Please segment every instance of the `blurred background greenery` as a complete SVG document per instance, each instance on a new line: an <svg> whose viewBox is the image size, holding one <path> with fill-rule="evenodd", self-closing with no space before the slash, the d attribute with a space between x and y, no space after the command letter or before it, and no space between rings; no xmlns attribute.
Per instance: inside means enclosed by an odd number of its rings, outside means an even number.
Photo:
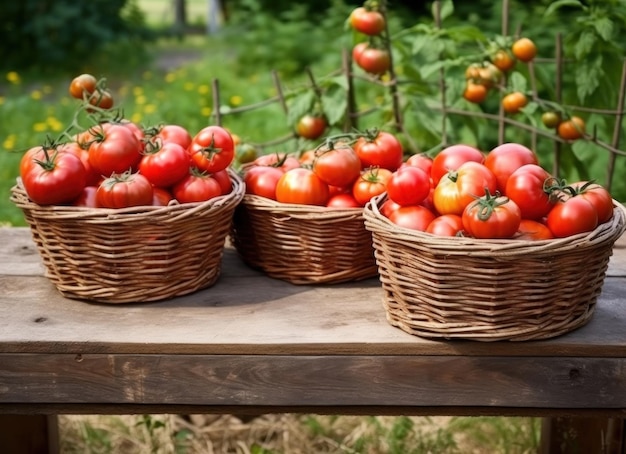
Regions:
<svg viewBox="0 0 626 454"><path fill-rule="evenodd" d="M85 71L106 79L125 117L142 124L177 123L193 132L216 120L214 82L219 82L219 104L223 125L247 142L262 143L287 135L294 125L279 103L242 113L239 109L275 97L279 87L290 101L310 88L309 69L319 83L342 83L337 72L341 67L342 50L349 51L360 38L345 26L350 11L362 2L342 0L290 2L286 0L193 0L26 0L0 4L0 38L3 43L3 57L0 61L0 222L24 226L22 214L8 201L10 187L15 183L20 155L27 149L61 133L71 122L77 106L66 91L72 77ZM405 125L418 151L435 150L442 144L439 70L446 69L445 94L450 107L472 111L497 112L497 97L477 107L462 99L465 67L470 63L484 58L484 45L494 36L506 32L532 37L540 50L533 74L538 96L552 101L561 96L561 103L574 111L581 106L590 132L609 144L621 128L621 119L604 111L615 110L619 95L626 29L626 5L620 0L501 1L482 0L469 2L442 0L443 19L439 28L432 17L433 2L393 1L389 8L390 33L404 101L402 106ZM562 175L569 179L592 178L604 183L611 155L589 140L564 145L560 155ZM472 143L487 151L498 143L498 126L488 119L462 115L447 119L445 141ZM359 127L388 126L392 115L389 89L359 78L356 86L359 109L375 112L362 118ZM556 36L561 36L567 69L563 72L562 91L556 92L554 57ZM554 158L554 141L541 139L535 146L544 165L549 168ZM515 119L540 128L541 106L532 105ZM505 140L531 144L528 131L508 127ZM612 192L617 199L626 201L626 179L614 178ZM312 146L295 140L273 147L293 151ZM519 68L520 79L530 88L529 69L525 66ZM615 176L623 173L622 157L616 160Z"/></svg>

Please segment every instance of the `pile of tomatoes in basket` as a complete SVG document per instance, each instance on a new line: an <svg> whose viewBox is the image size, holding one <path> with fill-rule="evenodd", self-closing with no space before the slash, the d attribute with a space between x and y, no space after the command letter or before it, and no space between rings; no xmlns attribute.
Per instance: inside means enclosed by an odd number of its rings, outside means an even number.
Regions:
<svg viewBox="0 0 626 454"><path fill-rule="evenodd" d="M285 153L263 155L247 165L243 169L247 193L268 198L283 203L313 205L340 208L353 208L362 207L374 196L383 193L386 188L385 184L393 172L403 164L403 146L394 134L372 128L355 138L348 134L328 139L315 149L307 151L299 157Z"/></svg>
<svg viewBox="0 0 626 454"><path fill-rule="evenodd" d="M504 143L486 153L468 145L458 144L445 148L433 158L418 154L411 156L387 181L387 197L380 207L380 212L392 222L407 228L445 236L461 236L485 239L514 239L535 240L560 238L591 231L612 218L614 205L610 193L603 187L590 181L581 181L570 184L554 177L540 165L534 152L520 143Z"/></svg>
<svg viewBox="0 0 626 454"><path fill-rule="evenodd" d="M181 125L167 124L151 127L142 127L128 120L111 117L88 128L75 132L62 142L45 144L31 148L23 155L20 165L20 174L23 186L30 200L40 205L70 205L94 208L122 208L136 206L166 206L174 201L185 203L205 201L232 192L232 183L228 168L235 157L235 146L231 133L219 126L207 126L193 135ZM99 89L92 75L80 75L71 82L70 93L77 98L84 99L88 109L108 110L112 105L106 91ZM97 103L106 99L105 107Z"/></svg>

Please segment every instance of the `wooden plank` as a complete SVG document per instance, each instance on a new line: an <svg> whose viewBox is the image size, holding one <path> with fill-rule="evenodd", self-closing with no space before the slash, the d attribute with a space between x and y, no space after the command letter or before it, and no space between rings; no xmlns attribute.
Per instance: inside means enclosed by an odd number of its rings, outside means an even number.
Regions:
<svg viewBox="0 0 626 454"><path fill-rule="evenodd" d="M156 404L217 406L224 405L253 407L262 406L318 406L322 407L349 406L483 407L610 409L622 412L626 407L626 359L590 358L537 358L418 356L343 356L149 355L54 355L0 354L0 404Z"/></svg>

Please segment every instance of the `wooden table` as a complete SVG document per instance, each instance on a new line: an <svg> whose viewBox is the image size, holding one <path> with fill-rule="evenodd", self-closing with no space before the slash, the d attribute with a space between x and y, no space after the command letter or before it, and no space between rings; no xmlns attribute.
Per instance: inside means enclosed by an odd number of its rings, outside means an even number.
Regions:
<svg viewBox="0 0 626 454"><path fill-rule="evenodd" d="M26 446L33 452L47 444L54 453L55 414L192 413L246 413L301 412L327 414L510 415L546 417L543 452L559 452L561 422L577 428L582 452L624 452L624 421L626 410L626 237L618 242L595 314L585 328L547 341L515 342L437 341L412 336L386 323L378 280L331 286L297 286L273 279L244 266L232 249L226 248L221 278L214 287L183 297L156 303L117 305L94 304L63 298L47 279L27 228L0 228L0 446ZM610 451L599 451L602 436Z"/></svg>

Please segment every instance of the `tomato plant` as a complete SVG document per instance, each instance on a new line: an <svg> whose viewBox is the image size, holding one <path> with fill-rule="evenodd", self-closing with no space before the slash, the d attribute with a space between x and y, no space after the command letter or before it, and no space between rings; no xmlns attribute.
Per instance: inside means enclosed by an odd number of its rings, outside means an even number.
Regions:
<svg viewBox="0 0 626 454"><path fill-rule="evenodd" d="M402 145L395 135L385 131L377 130L367 131L365 136L359 137L353 146L354 150L361 161L362 170L372 167L378 167L392 171L397 169L403 164L403 150Z"/></svg>
<svg viewBox="0 0 626 454"><path fill-rule="evenodd" d="M363 7L356 7L349 16L349 25L355 30L361 33L372 36L379 35L384 31L386 23L384 17L380 12Z"/></svg>
<svg viewBox="0 0 626 454"><path fill-rule="evenodd" d="M90 143L89 148L89 162L94 169L102 175L107 177L115 173L122 173L135 167L141 158L140 150L141 148L141 143L129 128L120 124L106 123L94 127L89 130L93 138Z"/></svg>
<svg viewBox="0 0 626 454"><path fill-rule="evenodd" d="M537 48L534 42L530 39L526 37L522 37L514 42L511 49L514 56L519 60L525 62L529 62L533 60L537 54Z"/></svg>
<svg viewBox="0 0 626 454"><path fill-rule="evenodd" d="M146 177L138 173L133 173L128 171L120 174L115 173L108 177L98 186L96 194L97 206L107 208L122 208L136 206L146 206L153 205L153 187Z"/></svg>
<svg viewBox="0 0 626 454"><path fill-rule="evenodd" d="M388 218L390 221L399 226L410 229L420 231L426 231L428 227L437 216L432 211L425 207L420 205L410 205L408 206L402 206L390 212Z"/></svg>
<svg viewBox="0 0 626 454"><path fill-rule="evenodd" d="M468 161L472 161L480 163L484 162L485 157L483 153L475 147L463 144L456 144L447 147L440 151L433 159L431 174L434 186L435 184L436 186L440 179L450 171L458 169L460 165Z"/></svg>
<svg viewBox="0 0 626 454"><path fill-rule="evenodd" d="M428 197L431 188L429 175L420 168L412 166L403 166L393 172L386 185L388 197L399 205L403 206L420 204Z"/></svg>
<svg viewBox="0 0 626 454"><path fill-rule="evenodd" d="M211 173L226 169L233 161L235 154L235 145L231 134L224 128L220 126L213 125L202 128L193 138L188 150L193 164L201 170Z"/></svg>
<svg viewBox="0 0 626 454"><path fill-rule="evenodd" d="M497 188L501 193L505 193L506 184L509 177L512 173L520 167L526 164L538 164L538 159L536 153L523 145L516 143L504 143L491 150L485 157L484 165L492 171L496 177L497 181Z"/></svg>
<svg viewBox="0 0 626 454"><path fill-rule="evenodd" d="M371 167L362 171L360 177L355 182L352 188L352 193L354 197L361 206L365 206L370 199L385 192L387 184L393 172L384 168Z"/></svg>
<svg viewBox="0 0 626 454"><path fill-rule="evenodd" d="M186 149L175 142L163 142L157 139L147 141L144 151L138 166L140 173L146 177L155 186L163 188L167 188L173 185L184 177L189 173L190 165L190 160Z"/></svg>
<svg viewBox="0 0 626 454"><path fill-rule="evenodd" d="M31 153L30 157L31 161L24 162L21 175L23 186L30 200L39 205L56 205L70 203L80 195L86 184L86 171L80 159L73 154L61 152L47 147L42 147L40 152Z"/></svg>
<svg viewBox="0 0 626 454"><path fill-rule="evenodd" d="M466 206L462 214L462 221L465 232L474 238L485 239L498 239L511 238L517 233L521 220L521 213L518 206L506 196L492 196L488 190L485 195L475 200Z"/></svg>
<svg viewBox="0 0 626 454"><path fill-rule="evenodd" d="M219 182L211 175L197 168L193 167L190 171L187 176L177 182L171 189L174 196L180 203L187 203L204 202L219 196L223 195L223 189Z"/></svg>
<svg viewBox="0 0 626 454"><path fill-rule="evenodd" d="M300 167L289 170L284 173L278 181L276 187L276 201L283 203L300 204L325 206L329 198L329 189L328 184L321 180L311 169Z"/></svg>
<svg viewBox="0 0 626 454"><path fill-rule="evenodd" d="M361 173L361 161L354 149L344 144L332 145L323 147L316 151L312 166L312 169L319 178L330 186L344 187L351 186Z"/></svg>

